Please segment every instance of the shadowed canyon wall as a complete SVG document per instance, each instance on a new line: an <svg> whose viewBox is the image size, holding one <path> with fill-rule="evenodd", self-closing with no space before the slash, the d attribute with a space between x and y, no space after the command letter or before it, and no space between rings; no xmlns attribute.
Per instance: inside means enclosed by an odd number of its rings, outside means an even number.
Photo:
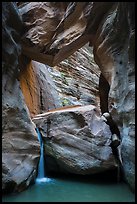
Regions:
<svg viewBox="0 0 137 204"><path fill-rule="evenodd" d="M27 107L22 93L18 79L18 74L20 69L18 60L18 56L21 54L20 38L22 27L22 22L19 17L17 8L14 3L6 2L2 4L2 69L2 188L4 193L9 192L17 191L21 191L29 186L34 180L36 176L36 171L40 152L39 148L39 144L35 130Z"/></svg>
<svg viewBox="0 0 137 204"><path fill-rule="evenodd" d="M108 109L115 121L119 128L122 141L120 146L121 150L124 172L126 180L128 181L133 188L135 179L135 66L134 57L135 49L134 51L135 41L135 34L134 11L135 13L134 3L120 2L115 5L113 9L108 12L103 21L99 26L96 34L94 40L94 50L95 60L99 66L103 75L107 81L110 86L110 89L108 95ZM108 86L106 84L104 92L108 92ZM103 95L101 100L103 102Z"/></svg>
<svg viewBox="0 0 137 204"><path fill-rule="evenodd" d="M135 90L135 81L134 52L135 39L134 14L134 2L36 2L23 2L18 3L19 9L19 13L15 3L3 3L3 64L2 98L3 114L3 138L2 142L3 152L3 187L4 191L17 191L17 187L25 180L25 184L20 189L24 188L32 182L35 175L39 154L39 146L31 117L39 113L62 106L62 97L67 98L70 104L77 105L82 104L86 105L92 103L97 107L99 102L98 93L99 76L101 71L103 81L100 77L100 102L102 113L108 111L117 125L120 131L121 142L120 147L125 180L129 183L130 187L134 190L135 186ZM87 58L86 50L88 46L92 46L96 65L86 68L86 63L84 63L84 53ZM22 54L34 61L28 62L27 66L19 67L18 57L21 53L20 46L20 35L21 39ZM27 175L22 172L23 178L17 181L16 176L20 177L20 174L16 174L16 166L24 172L24 168L20 163L24 157L26 157L24 166L28 167ZM23 23L22 28L23 32L20 34L17 26L22 24L19 14L22 18ZM61 74L63 84L60 83L55 76ZM20 149L19 142L20 138L24 145L21 153ZM8 158L9 152L13 157L13 163L9 162ZM9 190L7 185L11 182L14 188ZM80 85L79 90L76 86L76 79ZM69 81L69 77L74 80ZM54 78L54 83L50 79ZM69 90L71 84L73 88ZM30 111L31 116L29 114L28 107ZM70 56L69 60L65 59ZM51 78L48 74L51 73ZM80 48L86 45L86 47Z"/></svg>

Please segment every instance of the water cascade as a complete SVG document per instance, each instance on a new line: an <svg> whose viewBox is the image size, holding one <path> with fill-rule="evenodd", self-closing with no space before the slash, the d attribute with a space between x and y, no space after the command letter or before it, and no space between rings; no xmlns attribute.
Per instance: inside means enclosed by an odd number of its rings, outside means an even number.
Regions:
<svg viewBox="0 0 137 204"><path fill-rule="evenodd" d="M36 131L38 135L38 137L40 144L40 157L38 169L38 174L36 179L36 183L47 182L51 180L50 178L45 177L45 171L44 156L44 146L41 133L40 132L38 128L36 128Z"/></svg>

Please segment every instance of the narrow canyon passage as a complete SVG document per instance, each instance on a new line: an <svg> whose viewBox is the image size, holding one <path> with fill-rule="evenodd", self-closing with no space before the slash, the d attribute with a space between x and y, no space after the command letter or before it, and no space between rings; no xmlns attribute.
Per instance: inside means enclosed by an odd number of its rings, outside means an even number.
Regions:
<svg viewBox="0 0 137 204"><path fill-rule="evenodd" d="M2 99L2 183L3 201L60 201L114 201L127 202L134 201L135 179L135 76L134 50L135 46L135 11L133 2L27 2L2 2Z"/></svg>
<svg viewBox="0 0 137 204"><path fill-rule="evenodd" d="M101 127L99 119L103 113L109 112L108 107L108 100L110 87L105 78L103 78L98 67L94 61L92 51L88 52L89 47L87 45L72 56L62 62L55 68L33 61L26 65L26 69L21 72L20 79L21 87L33 121L39 130L44 143L44 148L45 168L46 176L36 179L36 183L43 183L47 184L54 181L54 175L60 173L63 175L67 173L71 175L76 173L81 174L92 174L91 168L95 169L99 168L102 170L93 170L98 172L106 171L106 166L108 166L108 171L112 172L112 177L115 177L114 185L118 182L123 182L121 178L122 174L119 159L117 147L111 147L111 134L117 133L117 127L112 119L109 125L110 129L110 133L108 129L108 138L103 141L103 139L96 136L100 136ZM107 155L110 154L111 161L115 162L110 165L110 161L102 166L85 167L86 156L84 156L82 162L81 153L77 153L77 148L85 152L89 148L88 153L93 157L88 158L87 165L90 165L89 159L92 161L95 156L95 160L99 159L97 154L102 154L103 149L94 153L94 140L98 144L97 148L100 149L100 142L107 142L108 150L105 150ZM85 129L85 118L80 116L81 113L80 111L89 113L89 122L88 126L91 126L91 120L93 120L93 129L87 131L87 126ZM67 113L71 115L76 115L72 121L72 116L68 120L73 124L78 123L82 129L78 130L78 126L70 127L71 131L69 129L70 123L66 124L67 117ZM83 162L82 166L73 167L69 170L70 166L77 165L69 162L72 158L77 163ZM50 135L50 131L54 131L54 121L52 121L52 114L55 119L55 124L59 122L59 126L55 127L56 132ZM89 137L90 132L96 134L94 135L98 138L90 140L85 137ZM78 67L83 67L81 69L86 71L81 82L81 71ZM64 119L62 124L59 118L59 114L62 114ZM77 136L79 141L75 140L71 138L70 135ZM68 158L68 153L64 153L71 150L73 153ZM88 96L82 98L82 94L88 94ZM90 147L90 143L84 144L85 139L86 140L91 143ZM100 158L104 163L107 158ZM63 135L66 131L66 135L62 136L62 132L57 132L63 130ZM103 127L105 123L102 119L101 119ZM80 137L76 132L81 132ZM74 63L76 64L77 70L74 67ZM37 175L39 178L39 167ZM80 54L84 54L79 59ZM64 98L60 98L62 93ZM96 113L94 117L92 111ZM72 147L68 151L68 146ZM88 70L88 69L91 71L90 76ZM60 148L63 150L61 155ZM73 66L70 70L69 66ZM44 124L42 124L43 118L44 120ZM70 137L70 141L66 138ZM54 147L59 145L57 149ZM78 65L77 63L77 59L79 60ZM87 83L84 85L83 81ZM92 92L95 88L97 90ZM65 85L67 89L64 89ZM78 145L74 145L78 143Z"/></svg>
<svg viewBox="0 0 137 204"><path fill-rule="evenodd" d="M95 120L93 125L94 130L90 133L96 134L100 136L102 134L97 131L102 131L100 126L100 122L99 117L101 117L101 113L108 112L108 101L109 87L110 86L106 87L106 80L100 80L100 71L97 65L94 61L94 57L91 49L87 44L84 47L80 49L75 53L67 59L62 62L56 67L53 69L52 67L33 61L28 63L25 69L23 69L20 75L20 80L21 88L23 92L24 96L34 123L37 119L43 118L47 115L51 113L53 114L62 112L64 114L74 112L75 116L74 119L74 123L78 121L83 129L78 131L82 131L81 136L83 133L82 139L87 140L86 135L90 134L86 131L92 131L85 126L85 119L78 115L77 116L77 111L88 111L88 106L90 112L93 108L96 114L95 119L94 118L92 112L88 120ZM47 120L47 124L44 124L48 127L40 128L41 124L37 127L43 132L42 137L43 135L46 143L46 138L53 137L47 135L48 131L52 131L48 126L50 119L50 115ZM69 124L64 125L63 123L62 127L67 132L65 137L69 137L70 134L76 135L77 126L72 127L73 131L68 131ZM114 147L112 152L114 153L114 158L116 155L116 163L114 166L119 170L120 169L119 164L119 155L117 152L116 147ZM115 132L114 123L112 119L110 125L112 130L108 137L109 141L108 145L110 145L111 139L111 134L118 133ZM98 144L102 139L96 138ZM108 147L110 153L112 147ZM69 145L70 141L65 139ZM68 116L64 117L64 123L67 117ZM100 103L102 108L100 112L100 110ZM120 179L121 174L118 173ZM83 144L85 145L89 146L89 144ZM92 145L90 148L92 152ZM82 71L84 74L82 77ZM89 121L89 127L91 124ZM83 146L83 151L85 151L84 148ZM104 105L102 107L102 102ZM73 120L71 122L73 125ZM57 122L58 124L58 117Z"/></svg>

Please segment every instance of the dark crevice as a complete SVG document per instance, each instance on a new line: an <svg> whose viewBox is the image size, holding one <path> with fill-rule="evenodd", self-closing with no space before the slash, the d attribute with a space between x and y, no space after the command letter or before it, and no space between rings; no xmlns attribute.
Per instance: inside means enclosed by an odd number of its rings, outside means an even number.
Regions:
<svg viewBox="0 0 137 204"><path fill-rule="evenodd" d="M108 96L110 88L110 86L108 82L105 78L101 72L99 80L99 90L100 102L100 106L101 112L102 114L107 112L108 113L109 113L108 106ZM110 115L108 119L107 117L107 122L106 122L109 126L112 134L116 134L120 140L120 132L116 123L113 119L111 115Z"/></svg>
<svg viewBox="0 0 137 204"><path fill-rule="evenodd" d="M100 106L101 112L102 114L106 112L109 112L108 107L108 96L110 88L110 86L108 82L105 78L101 72L99 80L99 90L100 102Z"/></svg>
<svg viewBox="0 0 137 204"><path fill-rule="evenodd" d="M110 87L110 86L108 82L105 77L104 77L102 73L100 74L99 83L99 90L100 102L100 106L101 112L102 114L107 113L109 113L108 107L108 98ZM121 157L118 147L120 143L119 141L116 146L115 144L117 143L113 143L113 141L112 140L110 147L111 145L113 155L115 156L116 161L118 165L118 180L122 179L120 178L122 174L122 165L120 157ZM107 119L106 123L109 125L111 133L112 133L113 136L115 133L118 138L120 142L120 133L120 132L118 127L116 123L113 119L111 115L109 114L109 117L105 118Z"/></svg>
<svg viewBox="0 0 137 204"><path fill-rule="evenodd" d="M44 110L43 100L42 93L42 89L40 87L40 104L41 110Z"/></svg>

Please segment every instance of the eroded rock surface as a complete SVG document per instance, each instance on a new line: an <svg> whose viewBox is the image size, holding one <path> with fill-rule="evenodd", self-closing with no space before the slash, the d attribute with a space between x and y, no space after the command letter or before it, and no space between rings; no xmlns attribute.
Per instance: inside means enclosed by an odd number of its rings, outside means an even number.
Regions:
<svg viewBox="0 0 137 204"><path fill-rule="evenodd" d="M24 190L30 183L34 182L36 176L36 172L39 156L39 144L35 130L34 126L30 118L29 112L24 100L20 87L19 82L17 79L19 71L18 57L21 53L20 38L20 34L22 27L22 22L19 17L17 8L15 3L7 2L3 2L2 7L2 57L2 115L2 189L4 193Z"/></svg>
<svg viewBox="0 0 137 204"><path fill-rule="evenodd" d="M26 31L23 36L22 41L23 53L32 59L49 65L54 66L63 60L68 57L88 42L94 35L100 23L109 9L111 9L115 2L52 2L27 2L26 4L22 3L19 7L20 15L22 16ZM88 32L92 29L92 34Z"/></svg>
<svg viewBox="0 0 137 204"><path fill-rule="evenodd" d="M49 67L49 72L51 75L53 80L56 85L56 89L59 94L60 98L61 101L63 106L74 105L90 105L90 104L94 105L98 107L100 106L99 93L98 88L100 71L99 68L94 61L92 51L92 50L87 44L78 50L68 58L57 65L53 67Z"/></svg>
<svg viewBox="0 0 137 204"><path fill-rule="evenodd" d="M48 66L45 65L41 63L34 61L30 61L26 66L25 64L20 73L19 81L20 79L20 84L25 100L26 103L32 117L37 114L42 113L49 110L60 107L62 106L60 98L55 85L50 75L48 70ZM22 61L24 60L23 58Z"/></svg>
<svg viewBox="0 0 137 204"><path fill-rule="evenodd" d="M135 12L134 3L121 2L116 5L106 16L102 23L100 25L95 36L94 41L94 48L95 60L99 66L103 75L107 82L101 83L102 94L101 101L103 111L106 111L106 104L103 102L106 101L106 92L108 95L108 109L117 125L119 129L122 142L120 147L122 156L123 163L123 167L126 181L129 183L132 189L135 189L135 61L134 63L135 57L134 58L135 48L135 16L134 18Z"/></svg>
<svg viewBox="0 0 137 204"><path fill-rule="evenodd" d="M110 146L111 138L111 133L108 125L102 120L98 111L95 106L87 105L88 106L73 107L56 110L42 114L37 115L33 120L36 125L40 130L43 137L45 149L45 157L47 165L46 169L50 171L57 172L55 171L68 172L78 174L93 174L116 168L117 166L115 159Z"/></svg>

